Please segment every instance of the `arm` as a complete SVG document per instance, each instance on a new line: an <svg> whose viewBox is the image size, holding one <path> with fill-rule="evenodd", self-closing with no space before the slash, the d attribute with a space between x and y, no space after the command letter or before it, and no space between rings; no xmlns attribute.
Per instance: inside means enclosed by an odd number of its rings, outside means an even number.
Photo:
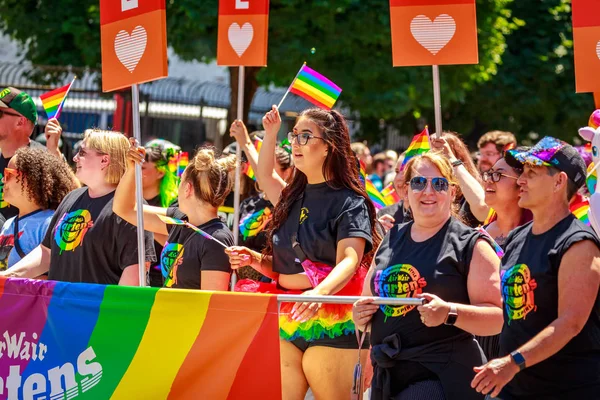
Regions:
<svg viewBox="0 0 600 400"><path fill-rule="evenodd" d="M464 196L469 205L474 216L480 221L485 221L486 218L489 212L490 207L485 202L485 192L481 184L467 170L464 165L460 165L454 168L454 172L459 182L459 185ZM451 158L450 163L458 159L455 158Z"/></svg>
<svg viewBox="0 0 600 400"><path fill-rule="evenodd" d="M347 283L351 280L354 274L360 266L360 261L362 258L366 242L364 238L347 238L339 241L337 245L336 258L337 263L329 275L318 285L311 291L318 295L332 295L344 288Z"/></svg>
<svg viewBox="0 0 600 400"><path fill-rule="evenodd" d="M361 299L354 303L352 312L353 314L352 318L357 328L362 331L366 330L370 332L371 326L369 323L373 315L379 308L380 306L373 304L373 298L364 298L366 299ZM361 296L373 296L370 286L371 281L375 268L374 261L368 271L368 272L363 285Z"/></svg>
<svg viewBox="0 0 600 400"><path fill-rule="evenodd" d="M113 204L113 212L131 224L137 227L136 197L131 195L135 192L135 163L143 162L144 153L139 151L144 149L132 146L129 150L127 158L128 165L125 173L121 179L115 193ZM157 214L162 215L166 215L166 209L144 205L143 209L144 213L144 229L151 232L155 232L162 235L168 235L166 224L158 218Z"/></svg>
<svg viewBox="0 0 600 400"><path fill-rule="evenodd" d="M278 280L279 274L273 271L272 256L264 256L260 253L241 246L233 246L225 249L225 252L229 257L232 270L236 270L244 266L250 266L257 271L269 278L274 280Z"/></svg>
<svg viewBox="0 0 600 400"><path fill-rule="evenodd" d="M201 271L201 290L218 291L228 291L230 279L230 274L225 272L219 271Z"/></svg>
<svg viewBox="0 0 600 400"><path fill-rule="evenodd" d="M48 120L45 130L46 145L48 152L65 161L66 163L66 160L60 150L59 146L59 142L62 132L62 128L60 124L56 118L51 118L53 119Z"/></svg>
<svg viewBox="0 0 600 400"><path fill-rule="evenodd" d="M277 174L274 170L275 156L275 151L277 139L277 134L281 126L281 119L277 109L274 105L272 109L263 118L263 125L265 129L265 135L258 160L257 168L255 169L258 182L274 206L276 205L279 200L282 190L285 188L286 184Z"/></svg>
<svg viewBox="0 0 600 400"><path fill-rule="evenodd" d="M560 350L572 339L580 333L588 320L597 297L600 284L600 251L592 241L584 240L575 244L569 248L562 258L558 274L558 317L548 326L517 350L521 353L526 362L526 368L548 359ZM481 383L487 380L492 382L487 385L489 391L493 388L492 397L497 396L502 388L519 372L519 367L513 362L512 357L508 356L491 361L484 366L474 369L477 374L472 383L472 387L484 392Z"/></svg>
<svg viewBox="0 0 600 400"><path fill-rule="evenodd" d="M51 250L43 245L41 243L11 268L0 273L0 275L9 278L35 278L49 271Z"/></svg>
<svg viewBox="0 0 600 400"><path fill-rule="evenodd" d="M453 303L457 309L458 317L454 325L474 335L486 336L500 333L503 324L502 306L499 278L499 260L488 243L481 239L475 245L467 279L467 287L471 305ZM431 327L438 326L444 323L450 310L450 304L431 294L421 295L430 302L417 308L423 317L425 325Z"/></svg>
<svg viewBox="0 0 600 400"><path fill-rule="evenodd" d="M119 285L124 286L139 286L139 264L134 264L126 267L123 272L119 281ZM146 262L146 272L151 264L150 263Z"/></svg>

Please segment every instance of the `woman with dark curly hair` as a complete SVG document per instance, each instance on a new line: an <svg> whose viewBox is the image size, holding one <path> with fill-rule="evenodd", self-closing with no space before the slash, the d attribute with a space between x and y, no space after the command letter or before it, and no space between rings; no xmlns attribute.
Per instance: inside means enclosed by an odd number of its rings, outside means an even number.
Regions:
<svg viewBox="0 0 600 400"><path fill-rule="evenodd" d="M80 186L67 164L43 149L25 147L18 150L5 169L5 174L3 179L4 187L4 200L19 209L18 215L7 220L4 224L0 233L0 270L4 270L12 266L42 242L55 210L68 193Z"/></svg>

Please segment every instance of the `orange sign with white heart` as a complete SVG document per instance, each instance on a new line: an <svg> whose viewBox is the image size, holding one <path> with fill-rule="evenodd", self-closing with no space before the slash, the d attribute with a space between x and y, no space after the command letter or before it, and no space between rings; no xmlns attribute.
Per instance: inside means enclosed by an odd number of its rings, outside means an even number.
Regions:
<svg viewBox="0 0 600 400"><path fill-rule="evenodd" d="M418 66L435 65L478 64L478 48L475 0L390 0L390 7L393 61L393 66Z"/></svg>
<svg viewBox="0 0 600 400"><path fill-rule="evenodd" d="M572 5L573 34L574 42L574 53L576 84L576 92L600 92L600 1L596 0L573 0Z"/></svg>
<svg viewBox="0 0 600 400"><path fill-rule="evenodd" d="M267 62L268 24L269 0L219 0L218 40L217 49L217 64L224 66L266 66Z"/></svg>
<svg viewBox="0 0 600 400"><path fill-rule="evenodd" d="M168 77L165 0L100 0L101 45L102 61L102 90L107 92L158 79Z"/></svg>

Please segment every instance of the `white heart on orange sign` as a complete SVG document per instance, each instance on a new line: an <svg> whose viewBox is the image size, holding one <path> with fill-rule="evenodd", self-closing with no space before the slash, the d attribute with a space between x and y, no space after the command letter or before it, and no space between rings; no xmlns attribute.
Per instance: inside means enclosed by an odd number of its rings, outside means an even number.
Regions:
<svg viewBox="0 0 600 400"><path fill-rule="evenodd" d="M145 51L147 43L147 31L141 26L136 26L130 35L127 31L123 30L119 31L114 40L114 46L117 57L127 70L132 73L134 71Z"/></svg>
<svg viewBox="0 0 600 400"><path fill-rule="evenodd" d="M596 52L599 59L600 59L600 41L598 41L596 49Z"/></svg>
<svg viewBox="0 0 600 400"><path fill-rule="evenodd" d="M454 19L449 15L445 14L441 14L433 21L425 15L419 15L411 21L410 29L413 36L417 42L434 55L435 55L444 47L448 44L453 37L456 31L456 24Z"/></svg>
<svg viewBox="0 0 600 400"><path fill-rule="evenodd" d="M243 55L248 48L253 38L254 32L253 27L250 23L246 22L240 28L240 25L236 23L231 24L228 30L228 38L231 45L234 50L239 57Z"/></svg>

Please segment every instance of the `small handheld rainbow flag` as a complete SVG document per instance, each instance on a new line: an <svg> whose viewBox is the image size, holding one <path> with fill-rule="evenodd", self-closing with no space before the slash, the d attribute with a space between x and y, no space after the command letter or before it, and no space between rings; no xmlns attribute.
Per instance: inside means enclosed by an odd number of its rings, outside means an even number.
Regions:
<svg viewBox="0 0 600 400"><path fill-rule="evenodd" d="M342 89L330 80L316 71L310 68L304 63L288 90L282 99L278 107L280 107L288 92L290 92L302 97L313 104L323 109L330 110L340 96Z"/></svg>
<svg viewBox="0 0 600 400"><path fill-rule="evenodd" d="M180 179L182 177L183 173L188 165L189 163L189 156L187 152L180 152L178 158L178 164L177 175Z"/></svg>
<svg viewBox="0 0 600 400"><path fill-rule="evenodd" d="M245 168L244 166L243 173L245 174L250 178L256 181L256 177L254 172L249 162L247 162ZM259 154L263 142L261 138L257 137L255 137L254 144L254 146Z"/></svg>
<svg viewBox="0 0 600 400"><path fill-rule="evenodd" d="M368 195L377 210L387 207L383 196L375 186L371 180L367 176L365 188Z"/></svg>
<svg viewBox="0 0 600 400"><path fill-rule="evenodd" d="M250 237L254 237L263 230L272 217L272 213L270 208L266 207L265 208L254 213L250 214L245 217L240 222L240 232L245 240Z"/></svg>
<svg viewBox="0 0 600 400"><path fill-rule="evenodd" d="M431 149L429 141L429 136L428 127L426 126L424 130L419 134L414 136L408 148L405 153L404 159L402 163L401 168L405 167L409 160L416 156L423 154L427 152Z"/></svg>
<svg viewBox="0 0 600 400"><path fill-rule="evenodd" d="M157 215L164 223L172 225L179 225L186 226L198 233L207 239L212 240L216 242L225 248L229 247L228 246L204 231L190 223L189 222L162 215Z"/></svg>
<svg viewBox="0 0 600 400"><path fill-rule="evenodd" d="M390 206L390 205L398 203L401 200L393 185L393 183L389 183L381 192L382 197L383 196L386 206Z"/></svg>
<svg viewBox="0 0 600 400"><path fill-rule="evenodd" d="M588 213L590 208L589 201L586 199L582 201L574 204L570 206L570 210L574 216L582 222L589 226L591 225L589 220Z"/></svg>
<svg viewBox="0 0 600 400"><path fill-rule="evenodd" d="M366 177L367 179L366 171L366 167L363 162L359 160L359 166L360 164L359 173L359 178L363 184L366 184Z"/></svg>
<svg viewBox="0 0 600 400"><path fill-rule="evenodd" d="M74 82L77 77L75 76L70 84L64 86L45 93L39 96L42 102L42 105L47 115L48 120L53 119L53 118L58 119L67 96Z"/></svg>

